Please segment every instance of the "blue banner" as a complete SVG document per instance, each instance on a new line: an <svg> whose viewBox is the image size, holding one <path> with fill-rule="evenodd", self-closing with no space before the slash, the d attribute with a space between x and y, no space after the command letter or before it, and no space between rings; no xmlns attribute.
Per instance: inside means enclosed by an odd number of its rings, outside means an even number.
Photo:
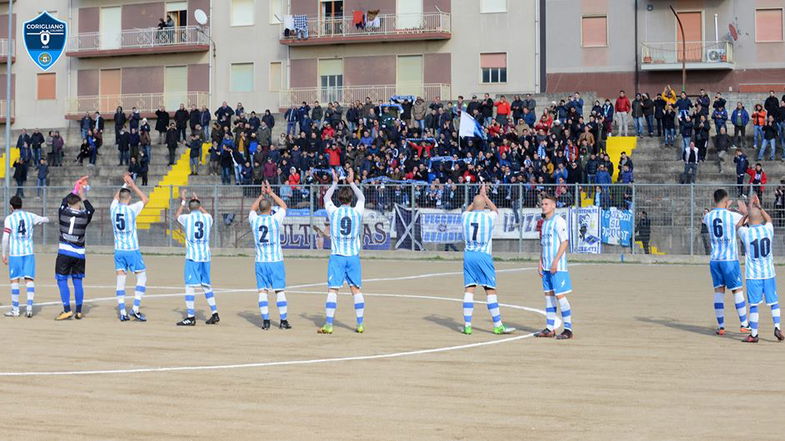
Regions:
<svg viewBox="0 0 785 441"><path fill-rule="evenodd" d="M602 243L612 245L618 245L630 248L634 225L633 213L629 210L619 210L615 208L602 211Z"/></svg>
<svg viewBox="0 0 785 441"><path fill-rule="evenodd" d="M589 254L601 254L601 233L599 207L588 207L571 209L570 248L570 253Z"/></svg>
<svg viewBox="0 0 785 441"><path fill-rule="evenodd" d="M58 61L65 49L68 35L68 27L66 22L59 20L45 11L37 17L23 24L24 41L27 52L35 64L39 66L42 70L47 71Z"/></svg>

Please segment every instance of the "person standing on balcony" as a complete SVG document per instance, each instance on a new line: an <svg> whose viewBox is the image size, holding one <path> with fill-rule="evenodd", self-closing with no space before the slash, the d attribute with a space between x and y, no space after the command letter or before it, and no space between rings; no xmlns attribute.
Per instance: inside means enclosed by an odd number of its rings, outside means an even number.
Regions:
<svg viewBox="0 0 785 441"><path fill-rule="evenodd" d="M164 106L160 106L155 112L156 118L155 130L159 133L159 143L164 143L166 133L168 129L170 120L170 114L166 111Z"/></svg>
<svg viewBox="0 0 785 441"><path fill-rule="evenodd" d="M621 90L616 100L614 108L614 118L617 123L619 136L628 136L629 116L631 105L630 101L627 97L624 90Z"/></svg>
<svg viewBox="0 0 785 441"><path fill-rule="evenodd" d="M753 112L752 119L754 132L753 139L753 148L757 149L762 146L763 140L763 128L766 124L767 118L767 113L760 104L756 104L754 108L756 110Z"/></svg>
<svg viewBox="0 0 785 441"><path fill-rule="evenodd" d="M741 102L737 102L736 109L732 112L731 121L734 127L734 146L738 148L742 148L745 146L746 126L749 122L750 118L749 114Z"/></svg>
<svg viewBox="0 0 785 441"><path fill-rule="evenodd" d="M178 141L186 141L186 128L190 117L189 112L185 109L185 105L181 103L178 110L176 111L174 116L175 126L177 130Z"/></svg>

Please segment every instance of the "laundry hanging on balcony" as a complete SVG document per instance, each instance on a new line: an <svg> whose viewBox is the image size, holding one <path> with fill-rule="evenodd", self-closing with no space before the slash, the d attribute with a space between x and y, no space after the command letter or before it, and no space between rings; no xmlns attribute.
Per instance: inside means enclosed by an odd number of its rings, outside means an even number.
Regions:
<svg viewBox="0 0 785 441"><path fill-rule="evenodd" d="M381 18L379 15L380 10L371 10L367 11L366 18L366 28L371 29L377 29L381 27Z"/></svg>
<svg viewBox="0 0 785 441"><path fill-rule="evenodd" d="M353 24L356 28L357 29L364 29L365 27L365 15L364 11L360 10L357 10L353 11Z"/></svg>
<svg viewBox="0 0 785 441"><path fill-rule="evenodd" d="M307 39L309 35L308 34L308 20L306 15L293 15L293 24L295 32L297 38Z"/></svg>

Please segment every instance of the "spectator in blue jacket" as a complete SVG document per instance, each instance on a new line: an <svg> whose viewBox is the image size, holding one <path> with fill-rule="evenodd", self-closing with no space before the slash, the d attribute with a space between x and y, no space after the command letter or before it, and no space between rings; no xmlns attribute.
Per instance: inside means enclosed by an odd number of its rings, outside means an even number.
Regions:
<svg viewBox="0 0 785 441"><path fill-rule="evenodd" d="M736 150L736 155L733 161L736 165L737 189L737 196L740 197L744 194L744 180L746 175L749 168L749 162L747 157L740 148Z"/></svg>
<svg viewBox="0 0 785 441"><path fill-rule="evenodd" d="M680 120L684 120L687 115L688 117L689 111L693 106L691 100L687 96L686 92L682 91L680 97L676 102L676 109Z"/></svg>
<svg viewBox="0 0 785 441"><path fill-rule="evenodd" d="M720 107L715 108L712 114L712 119L715 124L716 133L720 133L720 128L726 128L726 124L728 119L728 114L726 110L723 106L718 106Z"/></svg>
<svg viewBox="0 0 785 441"><path fill-rule="evenodd" d="M287 124L286 135L296 135L296 125L299 120L299 114L298 110L294 104L284 113L284 118Z"/></svg>
<svg viewBox="0 0 785 441"><path fill-rule="evenodd" d="M731 122L734 127L734 132L733 137L735 146L740 148L744 147L745 143L746 127L750 119L750 115L741 102L737 102L736 108L731 115Z"/></svg>
<svg viewBox="0 0 785 441"><path fill-rule="evenodd" d="M211 115L210 111L208 110L206 106L202 106L200 113L200 120L199 125L203 128L204 134L204 139L210 139Z"/></svg>

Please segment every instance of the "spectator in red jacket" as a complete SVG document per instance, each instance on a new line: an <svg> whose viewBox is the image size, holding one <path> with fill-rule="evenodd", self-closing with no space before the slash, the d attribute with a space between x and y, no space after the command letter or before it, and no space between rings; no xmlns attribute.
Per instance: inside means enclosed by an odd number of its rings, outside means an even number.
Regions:
<svg viewBox="0 0 785 441"><path fill-rule="evenodd" d="M746 173L749 175L750 179L749 183L752 191L753 191L758 195L759 199L762 199L765 186L767 182L767 176L760 163L756 163L754 168L749 168Z"/></svg>
<svg viewBox="0 0 785 441"><path fill-rule="evenodd" d="M329 167L336 169L336 171L342 167L341 154L342 152L340 148L337 144L332 143L326 148L325 152L328 156L328 163Z"/></svg>
<svg viewBox="0 0 785 441"><path fill-rule="evenodd" d="M504 95L501 95L500 100L495 102L494 105L496 108L496 120L502 127L508 123L508 118L510 114L511 110L511 106Z"/></svg>
<svg viewBox="0 0 785 441"><path fill-rule="evenodd" d="M629 114L631 110L631 104L624 91L625 90L621 90L618 97L615 102L614 117L618 127L618 136L628 136Z"/></svg>

